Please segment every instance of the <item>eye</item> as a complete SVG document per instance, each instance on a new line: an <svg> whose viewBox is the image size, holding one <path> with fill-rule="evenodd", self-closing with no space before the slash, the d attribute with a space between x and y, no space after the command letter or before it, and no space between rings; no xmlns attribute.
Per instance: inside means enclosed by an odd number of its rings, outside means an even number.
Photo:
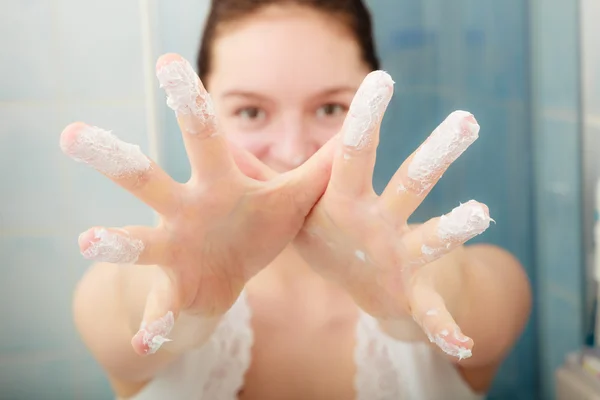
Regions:
<svg viewBox="0 0 600 400"><path fill-rule="evenodd" d="M246 107L238 110L235 114L247 121L255 122L264 120L266 117L266 112L258 107Z"/></svg>
<svg viewBox="0 0 600 400"><path fill-rule="evenodd" d="M334 116L342 115L347 112L347 107L341 104L332 103L326 104L318 108L316 113L318 118Z"/></svg>

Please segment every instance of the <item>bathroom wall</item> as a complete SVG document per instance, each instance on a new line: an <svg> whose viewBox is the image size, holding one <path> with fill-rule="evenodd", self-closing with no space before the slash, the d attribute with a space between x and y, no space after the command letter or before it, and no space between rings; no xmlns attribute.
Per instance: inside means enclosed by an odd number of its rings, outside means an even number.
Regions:
<svg viewBox="0 0 600 400"><path fill-rule="evenodd" d="M597 202L595 188L600 177L600 158L597 153L600 148L600 29L596 21L600 15L600 2L593 0L581 0L580 11L580 27L581 41L580 45L581 59L581 96L582 102L581 106L583 173L583 227L586 262L586 294L586 315L593 313L593 306L596 296L596 282L595 278L593 229L594 221L599 218L595 211ZM590 320L585 328L589 331Z"/></svg>
<svg viewBox="0 0 600 400"><path fill-rule="evenodd" d="M99 368L88 354L76 334L71 318L71 298L76 283L89 265L78 253L77 238L80 232L96 224L115 226L152 223L153 214L130 195L96 172L63 156L58 147L60 131L70 122L80 120L110 129L125 140L140 144L144 151L149 151L146 128L139 5L137 1L21 0L1 2L0 18L0 187L0 322L0 399L111 399L111 392Z"/></svg>
<svg viewBox="0 0 600 400"><path fill-rule="evenodd" d="M583 342L586 322L584 296L584 240L582 224L582 173L581 110L582 83L581 78L580 25L581 12L580 3L570 0L558 0L554 1L536 0L530 2L532 125L532 146L534 165L534 181L535 250L536 270L535 278L538 333L537 340L540 371L540 399L554 399L554 371L562 364L567 353L579 349Z"/></svg>

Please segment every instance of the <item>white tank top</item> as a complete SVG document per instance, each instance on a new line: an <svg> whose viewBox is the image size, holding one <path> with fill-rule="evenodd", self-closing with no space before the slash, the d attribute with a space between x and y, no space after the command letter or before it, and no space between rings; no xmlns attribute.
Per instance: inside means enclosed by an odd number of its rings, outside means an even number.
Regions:
<svg viewBox="0 0 600 400"><path fill-rule="evenodd" d="M463 380L454 366L424 343L406 343L392 339L379 329L377 321L366 313L361 312L356 331L357 339L354 357L356 363L355 390L357 394L356 400L481 400L485 396L475 394ZM159 374L131 400L237 400L237 394L243 386L245 373L250 364L253 335L250 318L252 314L244 291L235 304L224 317L209 341L200 348L186 353Z"/></svg>

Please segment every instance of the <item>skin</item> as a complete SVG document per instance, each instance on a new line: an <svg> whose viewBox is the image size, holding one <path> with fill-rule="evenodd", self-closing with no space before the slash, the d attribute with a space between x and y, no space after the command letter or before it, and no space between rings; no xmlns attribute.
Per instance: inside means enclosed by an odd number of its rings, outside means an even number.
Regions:
<svg viewBox="0 0 600 400"><path fill-rule="evenodd" d="M462 361L446 355L474 391L486 391L497 368L522 331L532 305L528 281L518 261L504 250L488 245L464 247L458 242L442 257L414 268L399 268L398 261L420 246L418 238L436 231L437 219L415 227L406 226L406 219L427 193L408 192L400 201L395 189L405 178L405 162L380 198L370 186L379 131L377 125L369 133L371 140L367 146L359 149L342 145L346 112L369 69L361 59L358 45L343 25L333 18L308 9L272 7L223 29L214 47L212 71L205 83L210 90L219 120L219 128L208 126L205 121L183 115L178 118L192 167L192 180L183 186L174 182L156 166L141 179L110 178L161 212L159 227L126 227L128 234L147 243L137 265L94 264L77 287L74 302L75 321L84 341L106 371L117 395L131 397L181 353L204 344L221 318L245 286L253 313L255 341L241 399L306 398L310 399L353 398L355 329L359 307L379 319L382 328L395 339L428 342L424 329L433 333L459 326L470 339L465 346L474 347L472 357ZM144 350L134 336L142 321L153 322L169 311L174 313L176 322L169 339L154 356L140 357ZM82 124L73 124L64 130L61 140L67 142L76 136ZM158 62L158 68L181 59L177 55L165 55ZM415 324L433 307L440 312L420 325ZM406 250L392 249L391 243L406 243ZM356 257L357 247L366 254L364 261Z"/></svg>

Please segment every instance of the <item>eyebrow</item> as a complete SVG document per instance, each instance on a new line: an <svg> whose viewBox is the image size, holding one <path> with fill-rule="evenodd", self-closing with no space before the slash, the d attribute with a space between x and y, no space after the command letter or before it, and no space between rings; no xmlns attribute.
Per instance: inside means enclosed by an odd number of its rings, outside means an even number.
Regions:
<svg viewBox="0 0 600 400"><path fill-rule="evenodd" d="M222 96L223 98L232 97L243 97L266 102L270 101L268 97L255 92L244 90L232 90L230 91L226 91ZM324 90L311 97L314 99L349 92L353 94L359 89L357 87L349 86L339 86L337 87L332 87Z"/></svg>

